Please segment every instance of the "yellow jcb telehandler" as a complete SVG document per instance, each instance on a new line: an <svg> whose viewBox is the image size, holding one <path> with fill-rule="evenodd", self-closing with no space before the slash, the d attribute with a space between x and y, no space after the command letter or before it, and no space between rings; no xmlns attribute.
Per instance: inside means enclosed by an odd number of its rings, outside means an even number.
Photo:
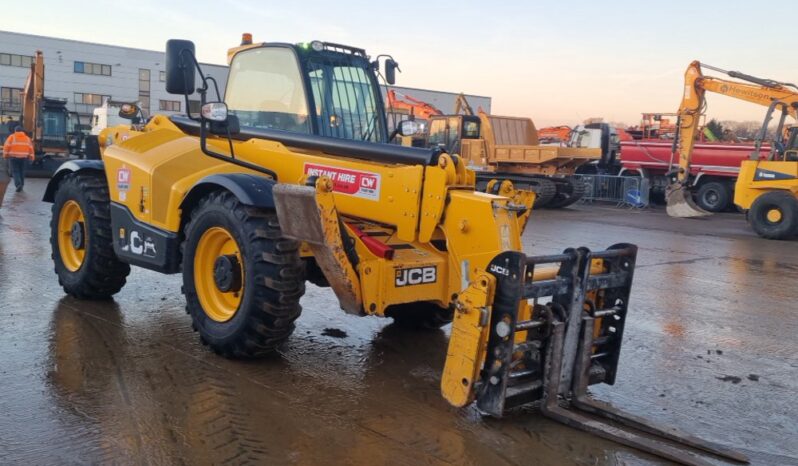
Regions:
<svg viewBox="0 0 798 466"><path fill-rule="evenodd" d="M599 253L580 248L549 256L526 256L522 251L521 235L535 195L513 189L511 182L493 182L487 193L475 192L475 176L458 157L439 150L391 145L374 62L362 49L318 41L302 44L244 42L229 52L230 73L223 100L212 77L195 81L199 67L190 41L170 40L166 47L166 91L186 97L199 91L201 115L154 116L141 131L120 131L124 136L104 148L102 160L71 162L61 167L46 189L44 200L53 203L51 220L53 258L59 281L67 293L82 299L107 298L122 290L132 264L164 273L182 273L187 309L202 342L225 357L255 357L270 353L293 332L306 280L331 287L346 313L392 317L400 325L439 327L451 322L451 335L441 385L443 396L458 408L475 402L481 411L497 417L516 405L540 401L545 415L607 438L686 464L706 464L704 460L674 445L646 436L651 433L734 460L746 461L741 454L623 413L586 397L589 384L615 382L636 257L636 246L621 243ZM384 61L386 81L393 83L396 64L391 58ZM637 432L602 422L591 416L607 417L635 428Z"/></svg>

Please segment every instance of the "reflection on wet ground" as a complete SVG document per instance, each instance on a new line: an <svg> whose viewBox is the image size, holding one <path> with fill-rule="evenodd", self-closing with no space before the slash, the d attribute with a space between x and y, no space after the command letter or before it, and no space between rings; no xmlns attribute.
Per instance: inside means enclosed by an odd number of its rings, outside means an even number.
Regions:
<svg viewBox="0 0 798 466"><path fill-rule="evenodd" d="M389 320L353 317L335 309L330 292L309 285L296 333L278 355L261 361L225 361L199 345L183 309L179 278L135 269L125 289L111 302L81 302L63 295L52 272L48 239L49 206L38 201L44 183L34 180L23 195L9 194L0 213L0 314L5 328L0 343L0 464L120 463L125 464L516 464L567 465L664 464L659 460L550 422L528 408L501 420L482 418L474 409L458 410L448 406L438 391L449 331L409 333L391 325ZM793 401L798 385L798 345L794 337L798 328L798 243L764 241L751 235L740 215L725 215L694 222L667 219L662 212L632 212L582 207L565 211L536 213L525 237L527 252L544 253L582 244L596 249L621 241L637 242L641 252L617 386L594 388L595 394L628 410L745 450L758 465L798 464L798 409Z"/></svg>

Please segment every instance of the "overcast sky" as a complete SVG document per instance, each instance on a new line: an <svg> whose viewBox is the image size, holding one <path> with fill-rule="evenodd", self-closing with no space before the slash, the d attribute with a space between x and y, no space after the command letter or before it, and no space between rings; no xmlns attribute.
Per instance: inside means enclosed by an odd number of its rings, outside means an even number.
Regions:
<svg viewBox="0 0 798 466"><path fill-rule="evenodd" d="M408 0L379 2L364 0L312 1L173 1L137 0L118 2L28 0L3 3L0 22L5 30L149 49L162 50L167 38L193 39L201 62L225 63L227 48L239 44L241 32L252 32L255 41L303 42L316 39L363 47L371 54L391 53L401 65L398 85L491 96L495 114L531 117L538 126L576 123L588 117L602 117L611 121L637 122L641 112L674 112L678 109L684 70L693 58L723 68L790 82L798 81L794 28L796 0L771 0L766 8L751 1L695 1L675 0L666 2L573 0L556 2L510 1L470 1L444 2ZM708 98L710 118L759 121L765 109L716 96Z"/></svg>

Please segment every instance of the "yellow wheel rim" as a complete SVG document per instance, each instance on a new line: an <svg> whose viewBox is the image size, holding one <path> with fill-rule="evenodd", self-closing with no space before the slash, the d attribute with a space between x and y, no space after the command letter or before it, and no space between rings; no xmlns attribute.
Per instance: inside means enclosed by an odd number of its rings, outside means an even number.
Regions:
<svg viewBox="0 0 798 466"><path fill-rule="evenodd" d="M85 257L85 251L87 247L88 239L85 226L85 218L79 204L73 200L69 200L62 207L59 215L58 224L58 244L61 261L68 271L75 272L81 268Z"/></svg>
<svg viewBox="0 0 798 466"><path fill-rule="evenodd" d="M768 211L766 215L767 220L772 223L777 223L781 221L782 219L782 213L779 209L775 208L773 208Z"/></svg>
<svg viewBox="0 0 798 466"><path fill-rule="evenodd" d="M243 279L244 275L243 263L239 246L229 231L220 227L212 227L204 232L197 245L194 260L194 276L195 286L201 306L208 317L217 322L225 322L233 318L241 303L244 287ZM218 267L218 261L224 257L235 258L237 263L234 268L238 275L240 284L228 290L221 288L217 279Z"/></svg>

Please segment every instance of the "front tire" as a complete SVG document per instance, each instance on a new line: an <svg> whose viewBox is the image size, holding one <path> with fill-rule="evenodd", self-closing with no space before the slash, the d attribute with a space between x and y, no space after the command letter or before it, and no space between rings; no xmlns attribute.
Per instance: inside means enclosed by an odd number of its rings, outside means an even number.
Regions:
<svg viewBox="0 0 798 466"><path fill-rule="evenodd" d="M749 222L756 233L763 238L781 240L790 238L798 233L798 198L788 192L782 191L771 191L761 195L754 201L748 214Z"/></svg>
<svg viewBox="0 0 798 466"><path fill-rule="evenodd" d="M108 299L122 289L130 272L130 266L118 259L113 249L113 237L111 224L109 191L104 177L100 174L85 174L73 173L66 176L59 185L54 197L51 222L51 237L52 257L59 282L66 293L80 299Z"/></svg>
<svg viewBox="0 0 798 466"><path fill-rule="evenodd" d="M199 332L201 341L218 354L233 358L248 358L264 356L272 352L294 332L294 322L301 312L299 301L304 292L303 270L297 242L282 237L277 217L274 212L242 205L230 192L215 192L202 199L192 214L185 231L186 239L183 245L183 289L187 303L186 310L191 316L194 329Z"/></svg>

